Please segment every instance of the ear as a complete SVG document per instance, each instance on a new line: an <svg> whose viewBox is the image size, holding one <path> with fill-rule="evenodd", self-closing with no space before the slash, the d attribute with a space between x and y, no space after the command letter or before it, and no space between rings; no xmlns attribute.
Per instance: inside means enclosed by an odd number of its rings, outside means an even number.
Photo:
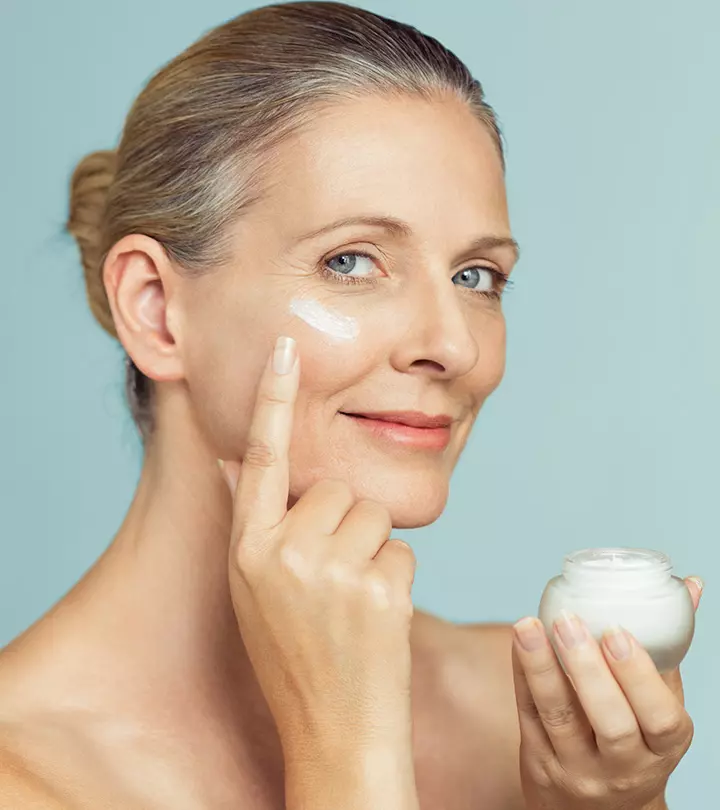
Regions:
<svg viewBox="0 0 720 810"><path fill-rule="evenodd" d="M158 381L178 380L183 377L183 366L178 343L178 324L173 322L171 307L174 275L175 271L165 250L159 242L142 234L131 234L118 241L107 255L103 270L104 283L119 340L139 370L149 378Z"/></svg>

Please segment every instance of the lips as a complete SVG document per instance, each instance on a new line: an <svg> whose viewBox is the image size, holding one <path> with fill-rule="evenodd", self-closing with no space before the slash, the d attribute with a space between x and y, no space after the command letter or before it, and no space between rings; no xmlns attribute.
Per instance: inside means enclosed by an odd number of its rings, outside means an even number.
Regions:
<svg viewBox="0 0 720 810"><path fill-rule="evenodd" d="M359 413L339 412L350 420L375 441L381 442L386 449L391 448L395 451L399 448L416 451L439 452L444 450L449 444L452 432L451 425L454 420L448 414L430 415L413 411L384 411Z"/></svg>
<svg viewBox="0 0 720 810"><path fill-rule="evenodd" d="M342 412L349 416L399 424L417 428L444 428L448 427L452 424L453 420L449 415L442 414L438 415L430 415L415 411L383 411L379 412L366 412L358 413Z"/></svg>

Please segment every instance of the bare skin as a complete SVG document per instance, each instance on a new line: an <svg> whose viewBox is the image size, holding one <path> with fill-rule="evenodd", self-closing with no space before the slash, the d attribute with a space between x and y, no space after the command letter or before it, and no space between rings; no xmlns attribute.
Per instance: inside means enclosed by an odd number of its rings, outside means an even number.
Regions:
<svg viewBox="0 0 720 810"><path fill-rule="evenodd" d="M68 595L0 654L1 794L11 808L283 808L284 753L275 721L241 637L228 563L234 501L215 459L242 460L247 448L257 384L277 335L292 335L303 361L288 460L288 509L299 506L313 486L326 479L342 480L356 499L371 501L386 511L393 527L422 526L435 520L444 509L450 477L480 408L503 377L506 333L499 295L516 259L508 220L503 174L495 146L483 126L459 102L369 99L337 106L278 158L266 198L237 225L233 260L215 272L192 280L177 273L159 244L142 235L127 236L112 249L105 264L105 282L119 338L140 369L157 383L157 427L128 517L105 554ZM513 683L513 632L508 626L454 625L416 610L407 633L412 665L412 750L420 806L440 810L517 810L527 807L520 784L518 711ZM413 410L452 415L450 442L441 451L416 451L372 438L343 414L370 410ZM288 304L295 296L310 296L360 324L359 340L341 345L289 314ZM560 668L536 667L537 655L524 658L514 681L531 689L551 677L541 715L549 717L567 685ZM301 244L295 238L338 218L368 213L393 215L411 226L403 236L372 225L353 226ZM360 251L372 254L356 265L377 283L350 285L317 273L317 263ZM619 807L618 803L573 804L545 784L556 810ZM347 714L333 732L349 739L358 734L356 718ZM524 691L526 742L539 739ZM610 677L606 663L594 661L589 674ZM386 686L381 680L365 685L370 695ZM538 746L531 773L547 754ZM566 717L570 724L584 718L579 708ZM661 700L663 683L649 680Z"/></svg>
<svg viewBox="0 0 720 810"><path fill-rule="evenodd" d="M444 508L449 478L482 402L500 382L504 367L504 321L498 299L447 282L464 267L479 267L479 288L497 291L515 261L498 152L484 128L460 103L370 100L339 108L283 156L267 201L237 227L237 259L232 266L193 281L178 276L157 244L143 237L129 237L107 257L105 277L120 338L138 366L158 384L158 425L133 505L108 551L67 596L0 655L0 708L9 772L26 767L64 807L239 807L244 800L257 808L282 808L283 760L276 730L242 645L228 590L227 554L232 503L215 458L241 458L255 393L254 384L277 333L292 334L303 357L304 373L295 414L291 502L322 477L345 478L359 496L383 502L397 526L423 525L435 519ZM425 807L520 807L509 630L453 625L418 611L412 621L413 718L419 794ZM346 429L336 411L409 408L456 417L450 447L440 453L392 453ZM287 313L290 298L308 295L361 323L358 342L341 346ZM290 238L343 216L384 212L410 222L413 235L401 239L375 226L351 226L294 248ZM321 279L314 271L320 258L352 250L369 252L374 259L357 258L360 274L379 277L378 291ZM462 252L478 236L505 237L509 244Z"/></svg>
<svg viewBox="0 0 720 810"><path fill-rule="evenodd" d="M22 646L23 668L5 659L2 667L4 772L0 777L0 794L7 803L0 807L25 808L19 799L33 796L31 807L94 808L232 808L246 806L264 810L284 809L282 751L264 700L252 680L239 681L230 700L238 705L236 717L244 717L244 729L233 728L214 712L200 713L197 696L188 699L187 718L159 701L151 708L138 694L149 685L141 661L135 662L135 681L122 677L123 700L110 696L109 682L115 678L113 652L94 649L83 660L37 674L44 656ZM418 796L422 808L517 810L524 808L517 771L518 736L509 663L509 630L505 627L456 626L419 612L413 625L413 693L414 747ZM25 672L35 673L33 688L22 685ZM97 680L96 688L79 690L76 683ZM77 610L76 596L72 596L66 607Z"/></svg>

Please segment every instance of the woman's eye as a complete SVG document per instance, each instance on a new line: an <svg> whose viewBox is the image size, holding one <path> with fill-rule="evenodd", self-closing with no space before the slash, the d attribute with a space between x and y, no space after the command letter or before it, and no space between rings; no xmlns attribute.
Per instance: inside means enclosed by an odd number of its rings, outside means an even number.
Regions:
<svg viewBox="0 0 720 810"><path fill-rule="evenodd" d="M469 267L460 271L453 276L453 281L461 286L465 286L479 292L490 293L497 292L500 273L490 268L484 267Z"/></svg>
<svg viewBox="0 0 720 810"><path fill-rule="evenodd" d="M376 263L373 257L363 252L354 251L338 254L324 261L322 267L322 273L327 277L348 283L373 283L378 279L375 275ZM452 277L453 283L466 287L486 297L499 298L505 286L509 284L509 280L499 271L489 267L478 266L462 269Z"/></svg>
<svg viewBox="0 0 720 810"><path fill-rule="evenodd" d="M335 272L343 276L364 277L372 275L374 268L374 263L371 257L366 254L355 252L350 252L337 255L327 260L325 264ZM363 273L363 260L367 270ZM359 268L359 273L354 271Z"/></svg>

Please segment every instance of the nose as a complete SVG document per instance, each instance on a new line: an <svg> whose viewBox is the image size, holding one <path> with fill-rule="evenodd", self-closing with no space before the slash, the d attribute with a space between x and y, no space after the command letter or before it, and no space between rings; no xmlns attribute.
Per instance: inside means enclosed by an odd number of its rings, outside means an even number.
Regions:
<svg viewBox="0 0 720 810"><path fill-rule="evenodd" d="M472 370L479 358L479 347L475 336L469 325L465 306L462 301L458 289L445 277L433 283L420 284L406 304L410 309L404 322L409 324L397 341L391 359L393 366L399 370L408 373L425 373L439 379L450 379L462 376Z"/></svg>

